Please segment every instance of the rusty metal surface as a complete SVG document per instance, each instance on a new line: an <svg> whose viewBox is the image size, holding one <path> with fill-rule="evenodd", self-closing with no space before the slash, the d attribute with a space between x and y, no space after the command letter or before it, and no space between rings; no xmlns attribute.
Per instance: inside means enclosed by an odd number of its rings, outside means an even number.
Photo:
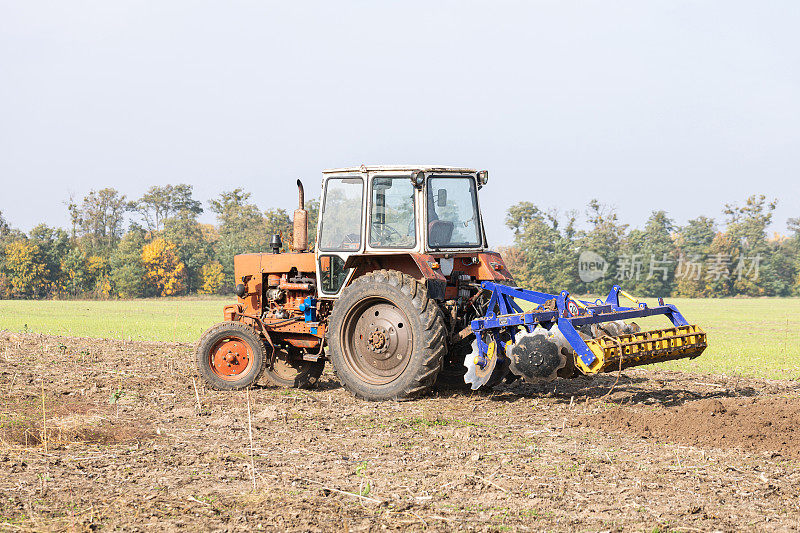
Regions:
<svg viewBox="0 0 800 533"><path fill-rule="evenodd" d="M288 336L283 339L287 343L298 348L302 348L311 349L318 347L321 341L321 339L315 337L303 338L296 336Z"/></svg>
<svg viewBox="0 0 800 533"><path fill-rule="evenodd" d="M476 254L479 260L478 265L472 265L477 267L476 277L480 280L497 281L511 281L513 277L507 268L500 254L496 252L489 251Z"/></svg>
<svg viewBox="0 0 800 533"><path fill-rule="evenodd" d="M489 251L485 252L458 253L454 254L438 253L424 254L415 252L360 256L351 256L346 263L345 268L357 268L356 275L353 279L368 272L380 269L390 269L397 270L418 279L435 279L443 281L447 280L438 265L439 260L446 257L454 259L453 270L469 275L480 281L513 281L512 276L499 253Z"/></svg>
<svg viewBox="0 0 800 533"><path fill-rule="evenodd" d="M233 305L228 305L224 307L223 311L224 321L233 321L236 315L243 312L242 306L238 304L231 304Z"/></svg>
<svg viewBox="0 0 800 533"><path fill-rule="evenodd" d="M293 267L302 273L308 273L312 274L316 272L315 257L313 252L291 252L278 254L266 253L241 254L234 257L235 274L238 281L242 275L257 273L267 273L280 274L289 272Z"/></svg>
<svg viewBox="0 0 800 533"><path fill-rule="evenodd" d="M294 212L293 223L293 249L297 252L305 252L308 248L308 213L305 209L304 204L304 188L302 183L298 178L297 182L299 198L299 208Z"/></svg>
<svg viewBox="0 0 800 533"><path fill-rule="evenodd" d="M312 289L310 284L306 283L298 283L284 282L279 284L278 288L282 290L296 291L311 292Z"/></svg>
<svg viewBox="0 0 800 533"><path fill-rule="evenodd" d="M221 340L214 345L209 354L211 370L222 379L229 381L235 381L242 374L247 372L252 365L253 355L247 342L243 339L234 336L230 336Z"/></svg>
<svg viewBox="0 0 800 533"><path fill-rule="evenodd" d="M343 328L344 332L345 356L348 360L350 366L364 382L376 385L386 384L394 380L403 372L413 356L413 339L408 319L398 307L382 299L372 298L366 300L352 309L345 319Z"/></svg>

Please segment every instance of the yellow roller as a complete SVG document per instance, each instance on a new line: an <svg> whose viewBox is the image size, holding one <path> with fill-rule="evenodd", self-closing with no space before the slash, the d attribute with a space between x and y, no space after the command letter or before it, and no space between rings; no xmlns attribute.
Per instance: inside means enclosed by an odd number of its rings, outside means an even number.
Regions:
<svg viewBox="0 0 800 533"><path fill-rule="evenodd" d="M597 359L590 365L586 365L579 356L575 358L575 364L585 374L593 374L655 363L684 358L693 358L699 356L707 346L706 333L697 325L687 325L665 329L646 331L616 336L605 336L584 341Z"/></svg>

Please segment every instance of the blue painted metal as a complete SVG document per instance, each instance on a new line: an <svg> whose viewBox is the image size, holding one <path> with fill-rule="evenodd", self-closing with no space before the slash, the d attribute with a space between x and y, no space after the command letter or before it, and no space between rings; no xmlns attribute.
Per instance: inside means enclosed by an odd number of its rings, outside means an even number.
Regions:
<svg viewBox="0 0 800 533"><path fill-rule="evenodd" d="M604 301L599 299L594 302L573 299L567 291L562 291L556 295L498 284L490 281L485 281L481 284L484 289L492 291L486 315L472 321L470 325L472 330L476 335L479 361L484 360L488 346L487 337L497 338L501 331L506 331L513 336L518 327L524 327L530 332L539 324L557 323L559 329L586 366L593 364L596 358L577 331L575 327L591 324L659 315L664 315L677 327L689 324L673 304L664 304L663 299L659 299L656 307L650 307L641 302L635 307L627 307L620 304L620 287L615 284ZM555 300L556 310L549 309L525 311L513 300L519 299L541 306L550 301Z"/></svg>
<svg viewBox="0 0 800 533"><path fill-rule="evenodd" d="M298 307L300 311L304 313L304 322L316 322L316 299L310 296L305 298L303 302Z"/></svg>

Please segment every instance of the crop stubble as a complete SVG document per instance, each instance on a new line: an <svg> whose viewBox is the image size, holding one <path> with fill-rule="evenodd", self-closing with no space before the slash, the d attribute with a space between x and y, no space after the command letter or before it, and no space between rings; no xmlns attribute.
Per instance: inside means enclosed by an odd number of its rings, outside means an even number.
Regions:
<svg viewBox="0 0 800 533"><path fill-rule="evenodd" d="M514 383L484 394L444 389L430 397L407 403L369 403L353 399L327 371L318 390L310 392L259 387L250 392L250 419L246 392L226 393L193 387L192 345L69 338L0 332L0 513L8 528L62 529L104 526L248 530L260 525L268 529L313 530L347 529L604 530L671 528L679 530L784 530L800 527L800 438L800 398L797 383L642 370L626 371L609 395L615 375L538 385ZM252 456L248 427L253 427Z"/></svg>

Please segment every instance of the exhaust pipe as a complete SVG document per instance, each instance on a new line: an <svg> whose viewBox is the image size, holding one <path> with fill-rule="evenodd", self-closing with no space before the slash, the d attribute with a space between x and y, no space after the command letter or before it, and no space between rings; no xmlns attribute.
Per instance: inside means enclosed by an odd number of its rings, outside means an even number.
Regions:
<svg viewBox="0 0 800 533"><path fill-rule="evenodd" d="M308 213L304 206L304 188L302 183L298 178L297 183L299 191L299 208L294 212L293 227L293 249L298 252L303 252L308 250Z"/></svg>

